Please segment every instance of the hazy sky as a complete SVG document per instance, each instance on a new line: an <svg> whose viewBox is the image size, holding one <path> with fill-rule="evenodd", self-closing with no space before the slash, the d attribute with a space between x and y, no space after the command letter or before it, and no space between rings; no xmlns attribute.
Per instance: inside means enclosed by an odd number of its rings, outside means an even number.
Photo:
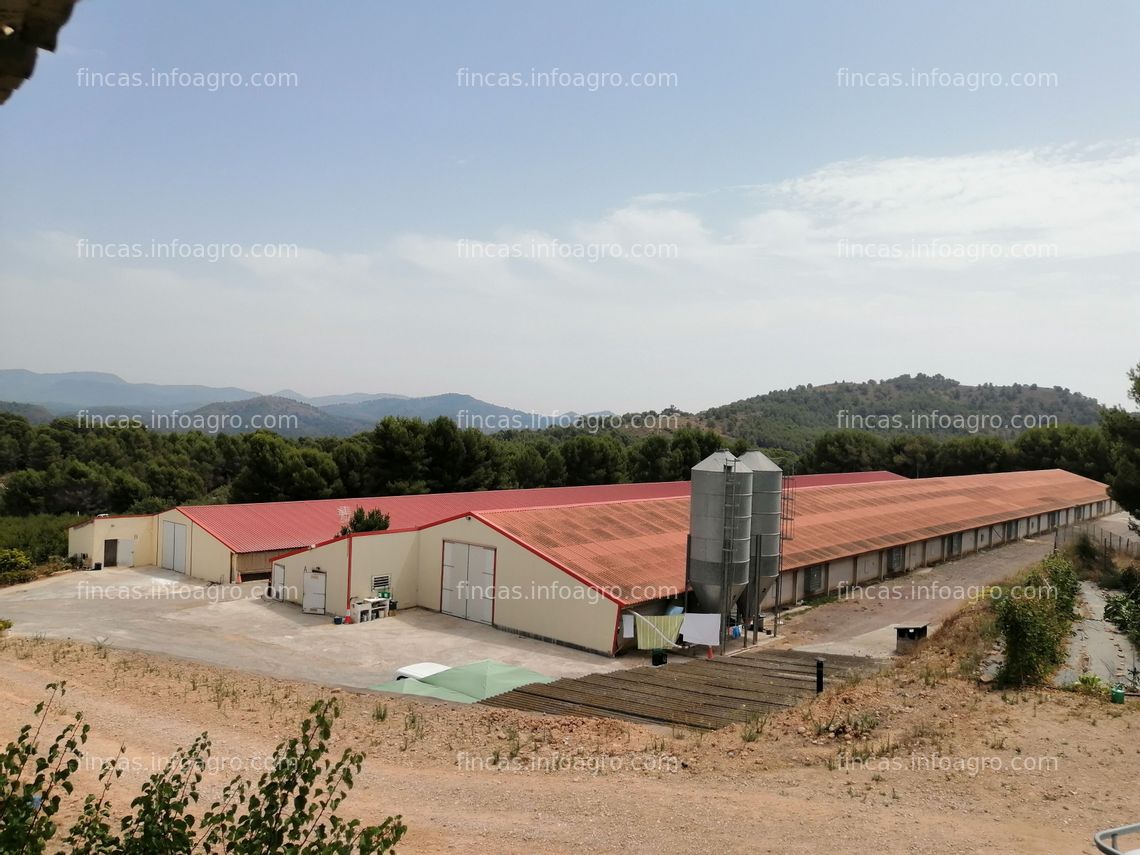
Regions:
<svg viewBox="0 0 1140 855"><path fill-rule="evenodd" d="M923 372L974 382L1058 384L1122 404L1126 369L1140 359L1140 3L692 2L226 2L170 3L81 0L54 56L42 53L34 76L0 110L2 365L42 371L105 370L133 381L188 382L320 394L355 391L425 394L459 391L518 408L628 411L674 404L692 410L788 386ZM295 258L256 258L266 243ZM253 85L264 72L278 76L276 86ZM237 254L220 260L155 256Z"/></svg>

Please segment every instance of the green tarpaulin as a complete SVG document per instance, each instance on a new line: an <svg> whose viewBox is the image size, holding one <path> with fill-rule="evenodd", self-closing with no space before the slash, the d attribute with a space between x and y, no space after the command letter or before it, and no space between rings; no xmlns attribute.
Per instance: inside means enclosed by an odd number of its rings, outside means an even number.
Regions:
<svg viewBox="0 0 1140 855"><path fill-rule="evenodd" d="M461 703L474 703L477 699L471 696L445 688L431 685L412 678L391 681L371 688L376 691L431 697Z"/></svg>
<svg viewBox="0 0 1140 855"><path fill-rule="evenodd" d="M420 680L409 678L392 681L371 687L377 691L424 696L461 703L473 703L532 683L551 683L554 679L525 668L509 665L492 660L484 660L451 668Z"/></svg>
<svg viewBox="0 0 1140 855"><path fill-rule="evenodd" d="M482 700L532 683L551 683L554 679L531 670L490 660L484 660L457 667L426 677L423 682L460 693L476 700Z"/></svg>

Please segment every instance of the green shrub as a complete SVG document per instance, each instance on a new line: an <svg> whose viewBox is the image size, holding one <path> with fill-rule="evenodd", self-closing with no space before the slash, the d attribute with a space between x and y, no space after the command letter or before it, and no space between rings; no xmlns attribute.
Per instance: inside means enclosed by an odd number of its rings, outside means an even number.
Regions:
<svg viewBox="0 0 1140 855"><path fill-rule="evenodd" d="M1036 583L1042 591L1048 591L1053 602L1058 615L1061 619L1074 617L1080 588L1080 580L1071 562L1060 553L1054 553L1043 560L1040 565L1043 577L1037 579Z"/></svg>
<svg viewBox="0 0 1140 855"><path fill-rule="evenodd" d="M4 586L21 583L28 582L35 578L32 561L23 551L16 549L0 549L0 586Z"/></svg>
<svg viewBox="0 0 1140 855"><path fill-rule="evenodd" d="M32 562L28 555L21 550L10 548L0 549L0 573L10 573L26 571L30 571L34 568Z"/></svg>
<svg viewBox="0 0 1140 855"><path fill-rule="evenodd" d="M1120 572L1120 588L1130 595L1140 589L1140 569L1134 563Z"/></svg>
<svg viewBox="0 0 1140 855"><path fill-rule="evenodd" d="M1078 537L1073 546L1072 551L1079 567L1085 570L1092 569L1095 565L1099 556L1099 551L1096 545L1087 533L1082 532Z"/></svg>
<svg viewBox="0 0 1140 855"><path fill-rule="evenodd" d="M78 521L74 515L56 515L40 514L29 516L0 516L0 548L16 548L26 553L35 564L43 563L53 556L63 556L67 554L68 546L67 526Z"/></svg>
<svg viewBox="0 0 1140 855"><path fill-rule="evenodd" d="M1077 681L1072 687L1074 691L1085 695L1104 698L1109 694L1109 686L1102 681L1099 676L1089 673L1081 674Z"/></svg>
<svg viewBox="0 0 1140 855"><path fill-rule="evenodd" d="M1140 645L1140 588L1134 588L1127 593L1106 596L1106 603L1104 611L1104 619L1113 624L1120 630L1125 633L1134 644Z"/></svg>
<svg viewBox="0 0 1140 855"><path fill-rule="evenodd" d="M1061 554L1054 554L1043 561L1026 576L1022 590L1034 591L1036 595L1008 596L1000 598L996 604L997 626L1005 642L1005 659L999 678L1003 684L1020 686L1039 685L1045 682L1055 668L1065 660L1070 629L1074 618L1079 582L1072 562Z"/></svg>
<svg viewBox="0 0 1140 855"><path fill-rule="evenodd" d="M187 748L177 750L162 770L149 777L126 815L116 819L107 794L125 767L120 757L105 764L100 774L101 790L85 797L78 816L63 841L67 849L52 849L68 855L188 855L192 853L292 853L296 855L371 855L390 851L407 830L397 815L371 827L336 815L364 761L363 753L347 750L337 759L327 759L332 726L340 711L335 701L317 701L302 724L300 735L279 743L266 771L256 784L239 776L223 789L221 798L198 816L189 812L201 797L199 786L211 751L208 735L204 733ZM90 728L77 712L49 746L40 745L40 735L54 703L66 691L63 684L49 684L49 699L36 707L36 725L25 725L0 756L0 852L42 855L59 833L56 817L75 789L71 778L78 769Z"/></svg>

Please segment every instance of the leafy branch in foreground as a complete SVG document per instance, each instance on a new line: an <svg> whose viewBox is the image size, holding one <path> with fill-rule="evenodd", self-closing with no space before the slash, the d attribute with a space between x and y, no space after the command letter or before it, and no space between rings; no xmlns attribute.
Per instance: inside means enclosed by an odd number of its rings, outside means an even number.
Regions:
<svg viewBox="0 0 1140 855"><path fill-rule="evenodd" d="M129 813L116 820L108 797L112 786L124 770L119 757L101 766L99 792L86 795L79 816L63 841L67 855L157 855L285 853L292 855L371 855L389 852L408 830L399 816L390 816L378 825L364 825L359 819L346 820L336 815L364 762L364 753L347 749L336 760L328 757L332 726L341 713L334 699L315 702L301 725L300 735L281 742L257 784L238 775L224 788L221 799L198 817L189 811L199 802L201 781L210 756L211 744L205 732L188 747L177 750L164 767L145 782ZM59 831L55 818L66 796L74 792L71 778L79 768L89 728L78 712L48 747L41 747L41 735L54 703L65 694L65 683L52 683L48 699L36 706L37 723L24 726L0 758L0 852L22 855L41 855Z"/></svg>

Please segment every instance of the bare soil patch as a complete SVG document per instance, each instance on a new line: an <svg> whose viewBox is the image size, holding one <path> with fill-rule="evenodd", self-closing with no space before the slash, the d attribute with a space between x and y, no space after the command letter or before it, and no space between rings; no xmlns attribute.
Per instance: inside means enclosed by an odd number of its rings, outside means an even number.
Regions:
<svg viewBox="0 0 1140 855"><path fill-rule="evenodd" d="M344 712L335 737L363 747L370 756L345 809L366 819L400 812L411 827L401 851L436 853L478 848L492 852L626 852L905 853L1035 853L1088 852L1092 831L1136 819L1140 763L1138 710L1059 691L1002 694L958 676L958 637L970 636L968 615L904 664L879 676L830 690L810 705L743 726L707 734L610 721L534 715L480 706L455 706L367 693L338 691ZM67 679L69 690L59 717L83 709L93 729L88 754L112 758L123 743L131 763L115 801L125 807L138 783L176 747L209 730L216 760L206 775L208 797L239 771L255 776L279 739L292 733L311 701L334 690L309 683L288 681L144 654L63 641L14 637L0 641L0 735L10 740L50 680ZM97 770L89 768L81 776L92 783Z"/></svg>

